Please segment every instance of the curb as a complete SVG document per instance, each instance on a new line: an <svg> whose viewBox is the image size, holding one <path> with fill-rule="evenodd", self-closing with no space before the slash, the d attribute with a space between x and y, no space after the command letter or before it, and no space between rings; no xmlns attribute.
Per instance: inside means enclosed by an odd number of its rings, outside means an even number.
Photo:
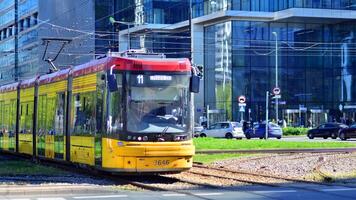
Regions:
<svg viewBox="0 0 356 200"><path fill-rule="evenodd" d="M89 192L102 193L113 192L115 191L113 187L109 186L87 185L78 185L74 186L66 185L55 185L51 186L45 185L41 185L35 186L31 185L27 186L11 185L8 185L4 186L0 186L0 196L9 195L27 195L46 194L46 195L50 194L55 195L53 194L74 193L85 193Z"/></svg>

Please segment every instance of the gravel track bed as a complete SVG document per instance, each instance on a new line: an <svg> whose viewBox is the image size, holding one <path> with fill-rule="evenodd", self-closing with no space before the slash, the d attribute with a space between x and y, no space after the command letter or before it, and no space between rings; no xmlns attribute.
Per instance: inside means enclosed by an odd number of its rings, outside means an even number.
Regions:
<svg viewBox="0 0 356 200"><path fill-rule="evenodd" d="M327 175L332 178L337 179L344 179L344 181L348 182L352 182L356 183L356 178L355 180L356 174L356 153L352 153L354 154L350 154L338 157L335 159L326 159L319 167L319 169L322 173Z"/></svg>
<svg viewBox="0 0 356 200"><path fill-rule="evenodd" d="M356 168L356 154L344 153L336 153L332 154L328 153L317 154L303 153L301 154L280 155L272 156L267 156L264 158L259 156L258 159L235 159L220 161L211 164L210 166L216 167L220 167L231 170L237 170L256 173L264 174L283 177L290 178L294 179L315 180L315 168L319 165L326 161L331 160L329 161L337 160L340 158L353 155L355 158L349 160L347 170L353 169L354 172ZM339 159L339 161L329 162L334 164L327 165L328 169L325 169L334 173L334 169L340 170L343 174L345 169L345 164L343 159L341 163Z"/></svg>
<svg viewBox="0 0 356 200"><path fill-rule="evenodd" d="M242 185L246 185L246 183L244 183L230 179L226 179L220 178L211 177L207 176L199 175L192 173L190 173L196 171L192 169L190 171L181 173L182 174L170 175L171 176L180 180L185 181L195 182L202 185L206 185L206 187L210 187L208 186L215 187L224 187ZM203 172L207 174L210 172Z"/></svg>

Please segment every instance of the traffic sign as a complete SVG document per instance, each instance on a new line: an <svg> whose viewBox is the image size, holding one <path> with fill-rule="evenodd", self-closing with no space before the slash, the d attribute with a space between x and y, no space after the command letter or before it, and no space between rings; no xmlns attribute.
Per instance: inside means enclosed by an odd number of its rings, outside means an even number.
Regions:
<svg viewBox="0 0 356 200"><path fill-rule="evenodd" d="M275 87L273 90L273 94L275 95L279 95L281 92L280 88L279 87Z"/></svg>
<svg viewBox="0 0 356 200"><path fill-rule="evenodd" d="M242 106L246 106L246 103L240 103L237 105Z"/></svg>
<svg viewBox="0 0 356 200"><path fill-rule="evenodd" d="M240 112L245 112L245 106L240 106L239 111Z"/></svg>
<svg viewBox="0 0 356 200"><path fill-rule="evenodd" d="M240 103L245 103L246 101L246 97L242 95L238 97L239 104Z"/></svg>
<svg viewBox="0 0 356 200"><path fill-rule="evenodd" d="M271 98L274 99L280 99L281 97L281 95L275 95Z"/></svg>

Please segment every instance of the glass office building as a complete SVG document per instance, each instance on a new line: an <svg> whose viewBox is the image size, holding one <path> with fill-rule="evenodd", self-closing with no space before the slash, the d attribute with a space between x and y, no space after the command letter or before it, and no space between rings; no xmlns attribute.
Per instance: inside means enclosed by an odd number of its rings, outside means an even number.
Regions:
<svg viewBox="0 0 356 200"><path fill-rule="evenodd" d="M17 0L2 0L0 3L0 56L0 83L9 83L33 73L32 70L37 70L38 66L35 65L36 61L33 54L35 48L38 45L33 42L37 41L37 32L36 28L38 23L37 19L38 15L38 1L34 0L27 0L23 1Z"/></svg>
<svg viewBox="0 0 356 200"><path fill-rule="evenodd" d="M279 119L285 119L289 125L300 126L314 126L325 121L335 121L350 122L355 120L356 102L356 90L353 86L356 80L355 72L356 66L356 21L351 19L342 19L341 15L347 15L351 13L355 17L356 1L307 0L295 1L278 0L270 1L234 1L202 1L195 4L196 12L195 16L213 15L222 11L230 10L245 11L236 14L242 18L235 17L231 20L223 21L204 26L204 64L205 68L204 87L204 105L211 109L220 110L224 120L240 121L242 119L249 119L253 121L265 121L266 99L266 91L271 91L276 85L276 63L275 59L276 51L275 43L277 38L278 52L278 86L281 90L281 98L278 105ZM289 12L296 11L295 16L279 20L271 19L266 20L270 13L277 14L282 11ZM336 10L335 18L315 15L322 9ZM240 95L247 96L246 109L241 109L237 102ZM275 101L271 100L270 117L276 119ZM305 12L314 12L312 17L304 16L298 16L298 11Z"/></svg>
<svg viewBox="0 0 356 200"><path fill-rule="evenodd" d="M58 68L67 68L74 65L78 65L104 55L109 51L117 49L117 44L113 40L115 37L113 26L108 23L107 17L114 12L113 4L115 0L99 0L77 1L66 0L56 1L22 0L0 0L0 85L2 85L31 78L37 75L44 74L49 72L50 65L43 60L45 45L43 38L67 39L71 40L70 44L67 44L55 63ZM49 44L48 49L44 58L54 58L60 49L61 43L54 41Z"/></svg>

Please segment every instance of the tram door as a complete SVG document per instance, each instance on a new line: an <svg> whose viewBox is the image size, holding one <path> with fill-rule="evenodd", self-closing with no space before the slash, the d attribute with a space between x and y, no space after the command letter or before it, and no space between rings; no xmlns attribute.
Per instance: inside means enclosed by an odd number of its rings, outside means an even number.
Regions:
<svg viewBox="0 0 356 200"><path fill-rule="evenodd" d="M66 109L65 104L66 106L66 94L64 93L58 93L57 96L56 107L55 111L54 126L53 139L54 137L54 157L57 159L64 159L65 139L64 141L65 124L65 120L66 112L65 114Z"/></svg>
<svg viewBox="0 0 356 200"><path fill-rule="evenodd" d="M47 101L47 95L41 95L38 97L37 120L37 155L40 157L45 157L45 144L46 126L46 120L47 112L46 114L47 107L46 109Z"/></svg>

